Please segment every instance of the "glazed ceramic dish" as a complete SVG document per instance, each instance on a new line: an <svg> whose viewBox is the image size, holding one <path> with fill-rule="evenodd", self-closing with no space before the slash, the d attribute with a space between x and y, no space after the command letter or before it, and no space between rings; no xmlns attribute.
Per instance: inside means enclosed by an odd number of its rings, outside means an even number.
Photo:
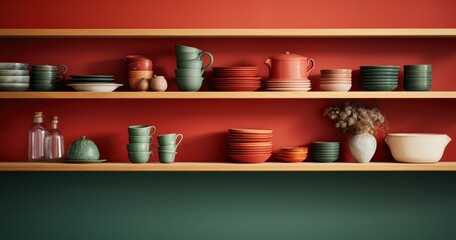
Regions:
<svg viewBox="0 0 456 240"><path fill-rule="evenodd" d="M90 163L102 163L108 160L104 159L94 160L70 160L66 159L65 161L64 159L64 162L69 163L78 163L80 164L87 163L85 164Z"/></svg>
<svg viewBox="0 0 456 240"><path fill-rule="evenodd" d="M445 134L435 134L413 133L395 133L391 134L388 134L385 140L390 149L394 159L399 162L410 163L434 163L440 161L443 155L445 148L451 140L449 136Z"/></svg>
<svg viewBox="0 0 456 240"><path fill-rule="evenodd" d="M29 70L29 65L25 63L4 62L0 62L0 70Z"/></svg>
<svg viewBox="0 0 456 240"><path fill-rule="evenodd" d="M26 91L29 87L29 83L0 83L0 91Z"/></svg>
<svg viewBox="0 0 456 240"><path fill-rule="evenodd" d="M260 129L248 129L232 128L228 130L227 143L227 148L228 157L232 160L236 162L245 163L260 163L265 161L269 159L272 153L272 130Z"/></svg>
<svg viewBox="0 0 456 240"><path fill-rule="evenodd" d="M338 84L320 84L320 88L323 90L328 91L332 91L347 92L351 89L352 85L350 84L344 84L340 83Z"/></svg>
<svg viewBox="0 0 456 240"><path fill-rule="evenodd" d="M94 92L112 92L116 89L121 86L123 86L123 84L107 83L95 83L91 84L85 83L83 84L68 84L68 85L77 91Z"/></svg>

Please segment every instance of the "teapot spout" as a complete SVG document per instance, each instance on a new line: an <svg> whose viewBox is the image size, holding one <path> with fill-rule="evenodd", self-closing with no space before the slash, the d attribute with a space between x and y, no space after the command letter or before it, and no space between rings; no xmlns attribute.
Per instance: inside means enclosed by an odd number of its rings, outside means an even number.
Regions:
<svg viewBox="0 0 456 240"><path fill-rule="evenodd" d="M269 59L266 59L264 63L266 64L264 65L267 65L270 70L271 68L271 58L267 58Z"/></svg>

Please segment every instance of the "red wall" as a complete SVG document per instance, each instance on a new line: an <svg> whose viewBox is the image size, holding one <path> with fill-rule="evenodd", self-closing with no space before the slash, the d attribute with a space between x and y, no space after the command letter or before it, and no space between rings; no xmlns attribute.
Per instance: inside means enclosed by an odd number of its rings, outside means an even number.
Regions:
<svg viewBox="0 0 456 240"><path fill-rule="evenodd" d="M274 148L293 145L306 145L315 140L343 140L344 136L335 129L330 121L322 116L322 112L332 101L326 100L0 100L0 161L25 161L27 157L27 133L34 111L44 111L48 122L50 115L60 115L60 128L65 136L67 146L79 136L86 135L98 144L102 155L111 161L122 162L128 161L125 146L128 140L126 127L133 124L149 124L157 126L158 134L174 132L184 133L185 138L179 150L177 161L224 161L224 134L229 127L263 128L274 129ZM16 1L12 4L0 3L0 28L326 28L383 27L387 28L404 27L456 27L456 18L452 15L456 5L453 1L433 1L432 5L427 1L382 1L382 6L366 1L208 1L117 1L84 1L70 2L46 1ZM171 84L170 89L176 90L173 74L175 64L173 45L178 44L195 46L214 53L216 66L249 64L261 66L260 76L267 77L267 69L263 62L267 57L286 51L290 51L314 58L317 66L310 76L314 86L318 86L318 73L320 68L351 68L356 70L359 65L379 64L394 64L398 65L428 63L433 65L433 90L456 90L452 77L456 55L456 39L0 39L0 61L16 61L34 64L66 64L69 68L69 74L114 74L118 82L127 84L127 71L122 58L129 54L142 54L148 56L154 61L156 73L165 75ZM362 102L378 104L386 114L390 125L389 132L431 132L445 133L456 139L456 112L452 110L456 100L369 100ZM391 160L388 149L381 139L374 161ZM443 160L447 161L456 159L456 150L452 142L446 150ZM359 73L354 71L354 90L359 90ZM404 90L400 84L398 91Z"/></svg>

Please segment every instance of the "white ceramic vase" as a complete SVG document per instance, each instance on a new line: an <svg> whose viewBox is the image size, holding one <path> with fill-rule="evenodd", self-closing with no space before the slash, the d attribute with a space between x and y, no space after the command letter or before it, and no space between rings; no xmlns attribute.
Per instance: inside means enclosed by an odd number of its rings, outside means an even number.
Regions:
<svg viewBox="0 0 456 240"><path fill-rule="evenodd" d="M349 141L349 145L351 153L354 159L357 163L369 163L372 158L376 150L377 144L377 142L374 136L368 133L363 133L361 134L356 134L350 137Z"/></svg>

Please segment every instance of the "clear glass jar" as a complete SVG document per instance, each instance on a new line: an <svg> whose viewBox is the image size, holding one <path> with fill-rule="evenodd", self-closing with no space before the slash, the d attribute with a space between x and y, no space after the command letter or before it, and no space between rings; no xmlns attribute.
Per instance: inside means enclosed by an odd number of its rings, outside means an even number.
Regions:
<svg viewBox="0 0 456 240"><path fill-rule="evenodd" d="M47 134L46 133L45 142L45 151L46 161L51 162L56 162L63 161L64 157L64 139L61 133L58 129L58 117L56 116L52 116L51 121L51 128Z"/></svg>
<svg viewBox="0 0 456 240"><path fill-rule="evenodd" d="M45 141L45 136L47 132L43 124L43 117L42 112L35 112L34 117L33 125L31 127L29 131L28 156L29 162L41 162L45 160L45 146L44 139Z"/></svg>

